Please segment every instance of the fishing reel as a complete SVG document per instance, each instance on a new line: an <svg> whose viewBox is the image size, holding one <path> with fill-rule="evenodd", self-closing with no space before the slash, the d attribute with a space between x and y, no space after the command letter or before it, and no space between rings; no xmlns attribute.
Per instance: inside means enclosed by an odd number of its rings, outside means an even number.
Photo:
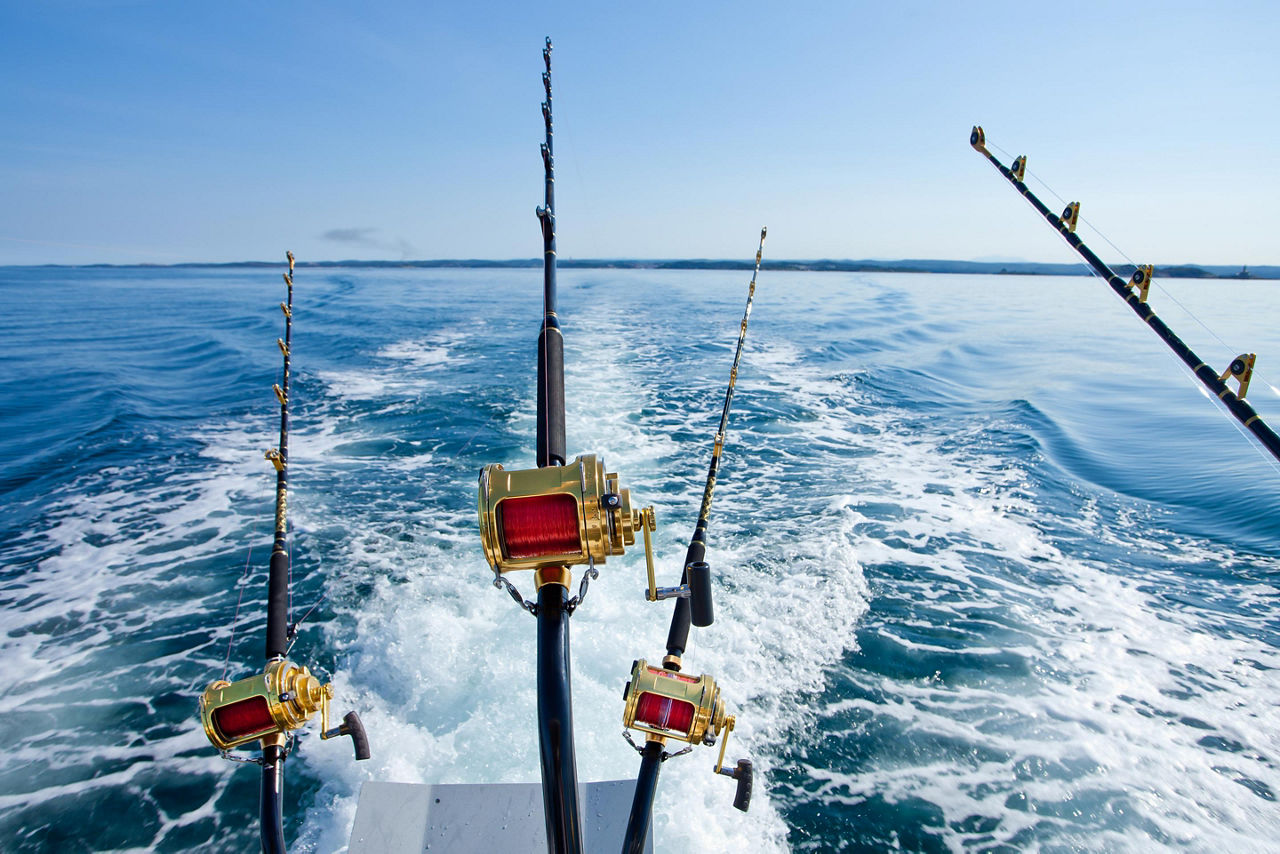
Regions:
<svg viewBox="0 0 1280 854"><path fill-rule="evenodd" d="M606 472L602 459L588 453L565 465L509 471L499 464L486 465L479 477L478 510L482 546L486 559L497 575L527 569L538 570L538 586L550 580L568 585L568 567L574 565L604 563L608 556L624 554L626 546L634 545L637 528L643 533L646 560L652 574L652 551L650 533L656 526L652 507L633 510L629 489L620 489L618 474ZM552 568L565 570L557 577Z"/></svg>
<svg viewBox="0 0 1280 854"><path fill-rule="evenodd" d="M713 772L738 780L734 806L744 812L748 810L753 786L753 766L748 759L740 759L732 770L723 766L729 734L735 729L736 717L727 714L719 687L710 675L688 676L677 671L652 667L644 659L633 662L630 679L624 690L624 727L645 733L647 740L665 744L667 738L687 743L690 747L672 756L688 752L696 744L712 746L721 738L719 755ZM623 734L635 746L628 733Z"/></svg>
<svg viewBox="0 0 1280 854"><path fill-rule="evenodd" d="M351 736L357 760L369 759L370 755L366 733L356 712L349 712L338 727L329 729L329 702L333 696L333 685L324 685L305 667L286 660L275 660L268 663L264 672L233 683L218 679L206 688L199 702L200 716L206 735L214 746L225 753L234 748L256 741L283 743L285 737L302 726L319 710L321 718L321 738L326 740L337 736Z"/></svg>
<svg viewBox="0 0 1280 854"><path fill-rule="evenodd" d="M1238 381L1239 386L1236 397L1243 400L1247 393L1256 359L1256 354L1241 354L1234 359L1219 378L1224 384L1230 376Z"/></svg>

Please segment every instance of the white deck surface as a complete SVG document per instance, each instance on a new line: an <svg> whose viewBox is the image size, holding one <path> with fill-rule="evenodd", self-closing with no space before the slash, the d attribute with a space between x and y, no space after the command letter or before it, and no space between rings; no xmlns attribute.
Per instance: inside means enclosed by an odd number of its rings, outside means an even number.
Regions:
<svg viewBox="0 0 1280 854"><path fill-rule="evenodd" d="M547 849L540 783L427 785L419 784L368 782L362 786L348 854L471 854L544 854ZM579 792L586 854L616 854L621 851L635 785L631 779L582 784ZM653 854L651 834L644 851Z"/></svg>

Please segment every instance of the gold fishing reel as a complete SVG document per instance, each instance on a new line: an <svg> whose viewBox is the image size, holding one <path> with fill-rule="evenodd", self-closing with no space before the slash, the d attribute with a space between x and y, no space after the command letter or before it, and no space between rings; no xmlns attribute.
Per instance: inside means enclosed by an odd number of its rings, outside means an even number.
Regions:
<svg viewBox="0 0 1280 854"><path fill-rule="evenodd" d="M634 545L637 527L644 532L646 560L652 565L650 533L653 517L652 508L633 509L629 489L620 489L618 473L606 472L603 461L593 454L579 456L567 465L508 471L499 464L486 465L479 477L478 505L481 540L486 560L497 573L604 562L608 556L623 554L626 546Z"/></svg>
<svg viewBox="0 0 1280 854"><path fill-rule="evenodd" d="M332 684L323 684L305 667L286 660L275 660L268 663L264 672L233 682L218 679L208 686L201 697L199 705L200 716L206 735L214 746L224 752L255 741L282 745L286 736L303 725L319 711L321 719L321 739L349 735L353 741L357 760L370 758L367 737L357 714L350 711L338 727L329 729L329 703L333 696Z"/></svg>
<svg viewBox="0 0 1280 854"><path fill-rule="evenodd" d="M642 659L634 662L630 678L624 690L625 704L623 718L624 727L645 733L647 740L664 744L669 739L692 745L713 746L720 739L720 752L713 771L739 781L734 806L745 812L749 805L753 780L752 763L745 759L738 760L734 769L724 768L724 761L729 734L735 729L736 717L727 714L719 687L711 676L705 674L694 677L672 670L654 667Z"/></svg>

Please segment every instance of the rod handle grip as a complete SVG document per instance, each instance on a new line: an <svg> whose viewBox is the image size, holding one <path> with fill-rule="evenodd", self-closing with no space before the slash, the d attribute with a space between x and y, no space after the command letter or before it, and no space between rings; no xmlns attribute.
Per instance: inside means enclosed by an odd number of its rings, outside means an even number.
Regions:
<svg viewBox="0 0 1280 854"><path fill-rule="evenodd" d="M710 626L714 620L710 567L708 563L700 560L689 564L686 568L687 581L690 593L689 598L693 625L700 627Z"/></svg>

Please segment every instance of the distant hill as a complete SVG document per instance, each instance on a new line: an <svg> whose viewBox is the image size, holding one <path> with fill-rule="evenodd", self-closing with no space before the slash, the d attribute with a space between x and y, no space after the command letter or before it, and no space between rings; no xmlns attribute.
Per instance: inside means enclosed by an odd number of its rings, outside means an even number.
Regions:
<svg viewBox="0 0 1280 854"><path fill-rule="evenodd" d="M877 260L765 260L761 269L781 271L850 272L881 272L967 274L1053 275L1085 276L1091 273L1083 263L1058 263L963 261L931 259ZM584 259L560 258L557 266L567 269L751 270L754 262L743 260L697 259L644 260L640 259ZM453 259L390 261L299 261L297 266L316 268L541 268L543 261L539 258L505 260ZM1280 266L1190 265L1156 265L1155 276L1165 278L1262 279L1280 279ZM46 265L42 266L131 267L278 267L280 262L245 261L224 263L186 263L167 265ZM1135 270L1132 265L1122 264L1112 268L1126 279Z"/></svg>

